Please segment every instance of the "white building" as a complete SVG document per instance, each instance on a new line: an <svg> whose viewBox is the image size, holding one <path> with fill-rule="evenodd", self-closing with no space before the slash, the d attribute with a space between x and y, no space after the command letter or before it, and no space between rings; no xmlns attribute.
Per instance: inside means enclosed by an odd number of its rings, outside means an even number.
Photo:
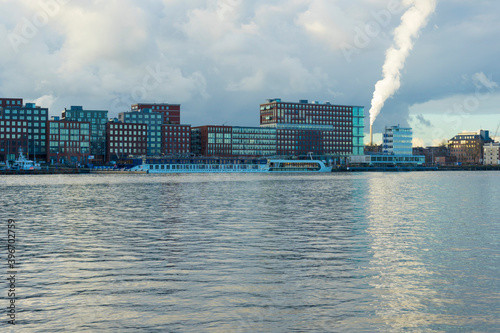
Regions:
<svg viewBox="0 0 500 333"><path fill-rule="evenodd" d="M483 146L483 164L486 165L500 165L500 143L485 143Z"/></svg>

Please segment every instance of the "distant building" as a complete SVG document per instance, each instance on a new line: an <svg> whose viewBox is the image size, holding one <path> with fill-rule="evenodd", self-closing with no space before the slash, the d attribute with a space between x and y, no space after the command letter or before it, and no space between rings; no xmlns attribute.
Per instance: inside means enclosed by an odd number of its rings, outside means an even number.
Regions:
<svg viewBox="0 0 500 333"><path fill-rule="evenodd" d="M495 143L491 142L489 143L485 143L483 147L483 164L486 165L500 165L500 143L496 142Z"/></svg>
<svg viewBox="0 0 500 333"><path fill-rule="evenodd" d="M426 165L437 165L435 164L444 165L455 164L457 159L453 156L450 156L449 150L447 146L443 145L444 146L431 146L426 148L420 147L413 147L413 155L421 155L425 156L425 161Z"/></svg>
<svg viewBox="0 0 500 333"><path fill-rule="evenodd" d="M273 128L247 127L214 126L202 126L192 128L193 143L192 141L192 153L207 156L230 157L256 157L276 155L276 134L277 130Z"/></svg>
<svg viewBox="0 0 500 333"><path fill-rule="evenodd" d="M129 157L131 155L139 157L140 156L146 156L148 149L148 140L147 125L138 123L122 123L115 121L107 123L107 154L106 152L107 162Z"/></svg>
<svg viewBox="0 0 500 333"><path fill-rule="evenodd" d="M187 154L191 152L191 125L169 124L167 125L163 125L162 128L163 154L170 155Z"/></svg>
<svg viewBox="0 0 500 333"><path fill-rule="evenodd" d="M163 116L163 124L167 125L168 124L180 124L180 104L174 104L162 103L158 104L146 103L141 103L132 105L131 110L134 112L141 112L147 109L152 110L150 111L161 113Z"/></svg>
<svg viewBox="0 0 500 333"><path fill-rule="evenodd" d="M489 137L489 130L481 130L477 132L465 132L457 135L451 139L448 143L450 154L451 155L456 157L458 163L467 164L482 164L483 158L483 145L494 141Z"/></svg>
<svg viewBox="0 0 500 333"><path fill-rule="evenodd" d="M3 108L22 107L23 103L23 99L19 98L0 98L0 107Z"/></svg>
<svg viewBox="0 0 500 333"><path fill-rule="evenodd" d="M59 120L61 121L51 120L47 122L46 128L47 130L47 140L46 140L48 149L46 162L52 164L87 164L90 153L90 122L69 121Z"/></svg>
<svg viewBox="0 0 500 333"><path fill-rule="evenodd" d="M385 132L383 135L382 153L375 152L374 146L369 146L372 151L363 156L353 156L349 158L349 163L356 165L367 165L385 167L402 166L407 167L422 166L426 161L426 155L414 155L412 147L412 128L402 128L398 126L385 127ZM417 154L423 152L423 150L416 150Z"/></svg>
<svg viewBox="0 0 500 333"><path fill-rule="evenodd" d="M25 107L22 104L22 99L7 99L0 99L2 106L4 107L0 107L0 160L14 160L16 157L20 148L31 158L42 160L46 160L46 123L48 119L48 109L37 106L33 103L26 103Z"/></svg>
<svg viewBox="0 0 500 333"><path fill-rule="evenodd" d="M386 127L383 136L383 154L390 155L413 155L412 146L412 128L404 128L397 126Z"/></svg>
<svg viewBox="0 0 500 333"><path fill-rule="evenodd" d="M147 155L153 156L154 155L162 155L162 136L163 114L159 112L152 112L150 108L146 108L141 111L127 112L123 112L119 113L119 122L126 123L147 124L147 130L148 146Z"/></svg>
<svg viewBox="0 0 500 333"><path fill-rule="evenodd" d="M90 122L90 153L94 158L96 160L103 162L105 161L106 147L106 126L108 115L108 110L84 110L82 106L71 106L69 110L65 108L62 112L62 119L69 121Z"/></svg>
<svg viewBox="0 0 500 333"><path fill-rule="evenodd" d="M265 103L260 105L260 128L276 128L276 149L278 155L291 155L296 156L305 155L311 152L315 155L324 156L346 157L352 155L362 155L364 151L364 107L355 106L333 105L328 102L323 102L303 100L297 102L285 102L278 98L270 99Z"/></svg>
<svg viewBox="0 0 500 333"><path fill-rule="evenodd" d="M364 150L364 154L368 155L375 154L382 154L382 145L372 144L374 145L365 145Z"/></svg>

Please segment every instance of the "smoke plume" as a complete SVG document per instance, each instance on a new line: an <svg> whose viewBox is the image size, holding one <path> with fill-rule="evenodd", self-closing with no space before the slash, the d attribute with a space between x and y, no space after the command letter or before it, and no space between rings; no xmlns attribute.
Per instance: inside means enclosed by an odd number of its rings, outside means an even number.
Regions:
<svg viewBox="0 0 500 333"><path fill-rule="evenodd" d="M370 115L370 125L373 125L374 120L380 112L386 101L389 98L399 89L400 85L401 70L403 69L407 57L412 49L421 29L426 25L429 17L435 10L436 4L436 0L410 0L411 7L404 13L401 19L401 24L394 30L394 43L386 52L386 59L383 68L383 79L376 83L371 104Z"/></svg>

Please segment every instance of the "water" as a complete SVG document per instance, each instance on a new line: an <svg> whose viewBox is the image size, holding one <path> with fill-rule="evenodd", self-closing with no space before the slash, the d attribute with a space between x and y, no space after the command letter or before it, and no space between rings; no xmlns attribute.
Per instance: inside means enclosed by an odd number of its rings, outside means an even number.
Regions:
<svg viewBox="0 0 500 333"><path fill-rule="evenodd" d="M8 176L0 178L2 227L7 234L7 218L17 220L17 258L20 263L16 278L17 308L15 332L404 332L495 332L499 326L499 221L500 175L495 172L430 172L426 173L373 173L316 175L296 174L269 175L261 174ZM3 310L0 331L11 331ZM4 310L8 305L6 282L0 304ZM2 273L6 276L6 251L2 244Z"/></svg>

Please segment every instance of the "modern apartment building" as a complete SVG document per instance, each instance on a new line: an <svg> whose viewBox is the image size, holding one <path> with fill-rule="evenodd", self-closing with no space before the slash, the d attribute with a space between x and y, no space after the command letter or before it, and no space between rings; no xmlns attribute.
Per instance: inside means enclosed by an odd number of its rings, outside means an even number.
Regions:
<svg viewBox="0 0 500 333"><path fill-rule="evenodd" d="M163 125L162 128L163 154L167 155L178 154L187 154L191 152L191 125L167 124L169 125Z"/></svg>
<svg viewBox="0 0 500 333"><path fill-rule="evenodd" d="M0 107L0 160L14 160L16 157L20 148L27 155L32 159L45 160L47 152L46 149L46 123L48 119L48 109L37 106L33 103L27 103L23 107L21 99L6 99L1 99L2 107Z"/></svg>
<svg viewBox="0 0 500 333"><path fill-rule="evenodd" d="M105 158L106 150L106 124L108 120L108 110L84 110L82 106L71 106L69 110L65 108L62 112L62 120L73 121L86 122L90 123L90 154L94 160L103 162L107 159Z"/></svg>
<svg viewBox="0 0 500 333"><path fill-rule="evenodd" d="M88 158L90 154L90 123L88 122L57 120L49 120L46 125L47 135L47 163L54 164L85 164L89 163Z"/></svg>

